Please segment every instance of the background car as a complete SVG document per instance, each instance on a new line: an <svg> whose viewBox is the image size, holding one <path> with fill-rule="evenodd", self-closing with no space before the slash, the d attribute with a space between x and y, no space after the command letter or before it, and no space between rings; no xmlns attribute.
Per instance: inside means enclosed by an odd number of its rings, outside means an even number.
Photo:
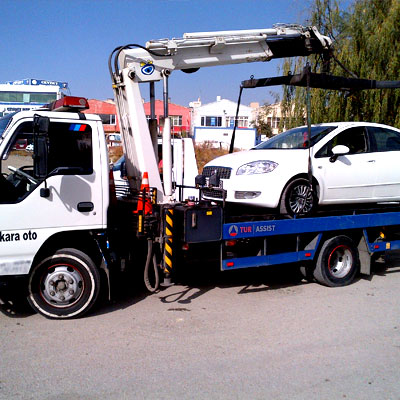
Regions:
<svg viewBox="0 0 400 400"><path fill-rule="evenodd" d="M260 207L278 208L280 213L292 215L311 213L317 205L365 203L375 203L391 201L400 201L400 130L381 124L356 122L341 122L315 125L311 126L311 146L308 145L308 131L306 126L295 128L280 134L262 143L249 151L234 153L219 157L206 164L202 173L207 177L216 174L220 176L226 195L226 202L247 204ZM223 197L221 191L205 190L203 195L209 199L219 200ZM309 164L310 168L311 184L309 178Z"/></svg>
<svg viewBox="0 0 400 400"><path fill-rule="evenodd" d="M121 156L116 162L112 164L113 178L117 197L122 197L128 195L130 191L129 188L129 183L127 179L124 175L125 172L126 175L126 171L124 172L121 175L121 168L125 162L125 160L124 156Z"/></svg>

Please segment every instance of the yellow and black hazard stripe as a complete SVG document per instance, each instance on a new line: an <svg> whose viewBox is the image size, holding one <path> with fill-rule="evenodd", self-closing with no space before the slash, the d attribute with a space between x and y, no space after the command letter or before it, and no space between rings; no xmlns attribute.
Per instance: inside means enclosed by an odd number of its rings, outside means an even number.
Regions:
<svg viewBox="0 0 400 400"><path fill-rule="evenodd" d="M170 209L166 209L165 214L165 232L164 255L164 273L167 275L171 274L173 264L172 260L173 254L173 215L174 211L171 207Z"/></svg>

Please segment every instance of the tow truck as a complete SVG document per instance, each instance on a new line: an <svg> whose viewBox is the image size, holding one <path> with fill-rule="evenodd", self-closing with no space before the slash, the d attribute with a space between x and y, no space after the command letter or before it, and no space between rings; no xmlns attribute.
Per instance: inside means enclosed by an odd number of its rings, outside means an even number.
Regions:
<svg viewBox="0 0 400 400"><path fill-rule="evenodd" d="M191 73L202 67L265 61L277 58L318 54L329 58L332 42L315 28L281 24L269 29L254 30L189 33L178 39L151 40L144 46L134 44L116 47L108 60L121 129L126 175L130 190L123 198L115 196L105 137L100 117L82 112L88 107L86 99L78 97L64 97L45 108L17 113L0 119L0 143L1 165L0 188L0 282L4 285L17 282L16 290L27 291L27 298L33 309L48 318L61 319L80 317L89 311L97 300L101 287L106 287L111 297L114 276L125 269L143 270L145 284L151 292L157 290L163 273L163 285L169 286L174 273L174 265L188 249L201 249L205 254L212 248L217 249L223 270L299 262L305 275L327 286L339 286L352 283L358 271L361 258L361 272L369 273L372 254L400 247L397 237L400 214L397 210L350 212L312 218L280 219L273 215L245 216L222 205L203 200L202 191L205 187L220 190L218 176L189 178L185 167L193 164L193 145L189 139L178 143L178 150L172 147L170 124L168 116L168 79L175 70ZM162 152L163 170L160 174L157 129L154 109L155 99L155 84L162 81L165 121L162 137ZM149 83L151 110L150 121L145 117L139 85ZM19 139L33 145L33 155L14 146ZM154 277L150 283L150 269Z"/></svg>

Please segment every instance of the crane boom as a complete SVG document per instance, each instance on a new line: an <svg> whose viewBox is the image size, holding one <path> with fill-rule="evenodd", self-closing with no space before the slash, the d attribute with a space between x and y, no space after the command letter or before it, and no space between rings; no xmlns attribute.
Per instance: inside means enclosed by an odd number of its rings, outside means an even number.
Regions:
<svg viewBox="0 0 400 400"><path fill-rule="evenodd" d="M313 54L329 54L332 43L331 39L320 34L315 27L305 27L298 25L289 25L279 24L269 29L189 33L185 33L182 38L153 40L148 41L145 46L133 45L121 46L115 49L110 58L109 64L123 141L128 176L132 178L130 182L133 187L139 188L142 172L148 172L150 185L158 189L157 200L163 202L174 200L172 186L172 172L171 137L168 115L168 78L173 71L193 72L202 67L268 61L275 58L302 56ZM163 80L165 125L163 131L163 185L158 171L157 152L157 135L155 131L150 132L149 125L145 114L138 84L150 82L150 93L154 93L154 82ZM112 58L114 54L114 71L112 71ZM156 100L151 94L150 101Z"/></svg>

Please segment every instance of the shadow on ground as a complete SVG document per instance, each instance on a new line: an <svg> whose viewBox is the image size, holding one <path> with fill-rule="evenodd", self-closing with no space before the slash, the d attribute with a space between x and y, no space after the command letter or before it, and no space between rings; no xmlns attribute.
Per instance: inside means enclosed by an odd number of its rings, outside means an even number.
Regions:
<svg viewBox="0 0 400 400"><path fill-rule="evenodd" d="M198 298L214 288L237 288L237 293L242 294L283 289L308 284L299 271L298 265L294 264L235 270L223 272L219 270L218 262L191 262L190 264L180 266L172 277L176 285L176 290L169 290L168 294L162 286L156 293L161 302L168 304L183 305L192 303ZM136 272L132 273L127 272L114 279L111 289L112 300L108 301L108 290L103 290L97 305L86 317L92 317L113 312L127 308L139 302L152 294L145 289L143 282L143 274ZM21 294L19 290L14 288L5 290L0 289L0 312L11 318L26 318L34 314L29 305L24 294ZM368 276L363 276L359 279L373 280L374 275L384 276L400 272L400 251L395 251L382 258L375 260L372 266L372 274Z"/></svg>

